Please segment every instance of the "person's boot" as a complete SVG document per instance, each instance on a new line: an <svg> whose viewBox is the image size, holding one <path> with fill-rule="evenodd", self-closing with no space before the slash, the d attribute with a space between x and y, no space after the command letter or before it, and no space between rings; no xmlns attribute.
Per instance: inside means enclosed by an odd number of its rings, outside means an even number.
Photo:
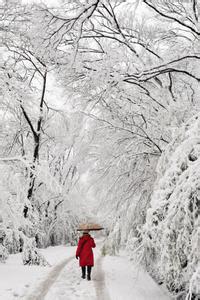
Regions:
<svg viewBox="0 0 200 300"><path fill-rule="evenodd" d="M87 280L90 281L91 279L91 266L87 266Z"/></svg>
<svg viewBox="0 0 200 300"><path fill-rule="evenodd" d="M82 276L81 276L84 280L86 277L86 271L85 267L82 267Z"/></svg>
<svg viewBox="0 0 200 300"><path fill-rule="evenodd" d="M91 277L89 273L87 276L87 280L90 281L91 279Z"/></svg>

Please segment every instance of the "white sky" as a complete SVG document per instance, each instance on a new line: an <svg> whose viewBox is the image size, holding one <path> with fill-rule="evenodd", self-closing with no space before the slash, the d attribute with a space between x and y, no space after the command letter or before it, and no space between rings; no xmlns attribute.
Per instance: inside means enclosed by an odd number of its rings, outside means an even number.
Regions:
<svg viewBox="0 0 200 300"><path fill-rule="evenodd" d="M23 3L29 4L34 2L41 3L41 2L49 5L57 5L59 2L59 0L22 0Z"/></svg>

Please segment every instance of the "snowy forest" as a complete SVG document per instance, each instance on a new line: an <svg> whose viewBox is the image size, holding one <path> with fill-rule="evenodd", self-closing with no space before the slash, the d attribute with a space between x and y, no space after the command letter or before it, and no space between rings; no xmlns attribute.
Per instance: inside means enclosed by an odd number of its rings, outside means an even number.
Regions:
<svg viewBox="0 0 200 300"><path fill-rule="evenodd" d="M0 193L0 266L5 263L10 255L20 253L24 265L48 265L39 249L62 244L76 245L78 223L97 218L104 225L106 238L102 250L103 255L116 255L121 248L126 250L131 260L141 264L159 286L165 286L169 294L175 299L200 300L200 12L200 0L59 0L42 2L36 1L2 0L0 4Z"/></svg>

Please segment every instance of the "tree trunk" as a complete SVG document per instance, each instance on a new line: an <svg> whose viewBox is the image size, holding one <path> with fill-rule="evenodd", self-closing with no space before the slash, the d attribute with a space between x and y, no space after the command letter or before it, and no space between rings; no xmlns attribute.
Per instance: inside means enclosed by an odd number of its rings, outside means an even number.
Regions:
<svg viewBox="0 0 200 300"><path fill-rule="evenodd" d="M34 141L33 161L30 172L30 179L29 188L27 193L27 197L29 201L30 200L32 206L32 200L35 183L36 177L35 172L36 166L39 162L39 154L41 135L41 129L43 118L43 111L44 99L46 88L47 71L45 71L43 78L43 83L41 99L40 104L40 114L37 123L37 130L35 130L33 125L23 106L21 104L21 108L25 118L27 121L31 129L33 135ZM27 218L29 209L27 205L25 205L24 208L23 213L25 218Z"/></svg>

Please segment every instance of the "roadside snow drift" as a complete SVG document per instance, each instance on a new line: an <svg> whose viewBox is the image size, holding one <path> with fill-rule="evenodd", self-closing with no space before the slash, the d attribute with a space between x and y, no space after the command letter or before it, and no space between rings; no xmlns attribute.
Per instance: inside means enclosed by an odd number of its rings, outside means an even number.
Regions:
<svg viewBox="0 0 200 300"><path fill-rule="evenodd" d="M143 239L146 251L146 255L150 271L160 282L165 282L170 292L183 294L183 299L188 292L188 295L199 295L199 283L197 279L199 278L200 250L200 115L197 115L181 128L180 128L176 137L168 146L161 158L157 168L158 176L157 183L152 196L151 207L148 211Z"/></svg>

